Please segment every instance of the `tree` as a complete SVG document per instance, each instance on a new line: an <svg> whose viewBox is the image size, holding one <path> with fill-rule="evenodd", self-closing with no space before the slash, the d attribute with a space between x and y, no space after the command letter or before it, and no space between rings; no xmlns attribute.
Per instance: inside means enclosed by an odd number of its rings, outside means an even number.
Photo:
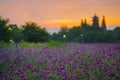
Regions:
<svg viewBox="0 0 120 80"><path fill-rule="evenodd" d="M66 41L68 32L70 30L66 27L61 27L61 28L58 33L58 39L61 41Z"/></svg>
<svg viewBox="0 0 120 80"><path fill-rule="evenodd" d="M23 37L22 30L23 29L18 28L16 24L9 24L8 28L10 31L11 35L11 39L17 43L21 41Z"/></svg>
<svg viewBox="0 0 120 80"><path fill-rule="evenodd" d="M120 26L117 27L113 30L114 34L114 36L118 37L117 38L117 42L120 42Z"/></svg>
<svg viewBox="0 0 120 80"><path fill-rule="evenodd" d="M37 23L31 22L27 22L26 24L22 26L23 28L23 30L24 40L30 42L44 42L49 40L50 36L48 32L43 28L44 29L40 28L41 27L36 24Z"/></svg>
<svg viewBox="0 0 120 80"><path fill-rule="evenodd" d="M59 38L57 33L53 33L51 37L52 42L53 41L57 41Z"/></svg>
<svg viewBox="0 0 120 80"><path fill-rule="evenodd" d="M68 37L68 41L74 41L77 42L75 41L79 42L83 42L84 41L83 38L86 32L86 31L84 28L80 27L74 27L70 29L69 30L68 35L67 39Z"/></svg>
<svg viewBox="0 0 120 80"><path fill-rule="evenodd" d="M0 41L2 41L9 42L10 38L10 34L11 36L9 29L8 30L8 25L7 25L9 21L9 19L2 19L0 16Z"/></svg>

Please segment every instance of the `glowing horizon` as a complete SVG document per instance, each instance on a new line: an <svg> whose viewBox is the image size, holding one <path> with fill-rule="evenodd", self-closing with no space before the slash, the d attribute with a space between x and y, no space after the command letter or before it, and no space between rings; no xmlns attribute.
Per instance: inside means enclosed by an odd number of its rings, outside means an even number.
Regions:
<svg viewBox="0 0 120 80"><path fill-rule="evenodd" d="M84 19L86 19L88 24L92 25L92 17L94 16L95 12L99 18L99 23L101 26L102 18L103 14L105 17L107 27L112 26L120 26L120 9L119 11L120 5L120 1L116 0L81 0L74 0L76 1L71 0L67 1L61 0L26 0L22 1L14 0L0 0L0 16L2 16L4 18L9 18L11 24L16 24L19 26L23 25L26 23L24 22L32 21L43 27L48 28L59 28L62 26L72 27L73 26L78 26L81 24L81 20Z"/></svg>

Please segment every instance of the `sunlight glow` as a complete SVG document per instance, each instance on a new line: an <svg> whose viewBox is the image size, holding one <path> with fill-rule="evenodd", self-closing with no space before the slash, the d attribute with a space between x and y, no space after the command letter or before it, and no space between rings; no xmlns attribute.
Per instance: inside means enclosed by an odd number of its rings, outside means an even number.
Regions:
<svg viewBox="0 0 120 80"><path fill-rule="evenodd" d="M39 23L39 25L40 25L47 28L51 28L51 26L56 28L60 28L62 24L63 25L67 25L69 27L77 26L80 25L81 19L86 19L88 23L89 24L91 25L92 18L96 11L96 13L98 17L102 17L104 15L106 18L106 23L107 27L114 25L119 26L120 24L120 9L119 11L120 5L120 0L99 0L101 1L95 0L59 0L32 0L28 1L6 0L2 0L0 3L0 16L11 19L10 20L10 23L16 24L19 26L20 26L26 23L25 22L29 21L33 21ZM32 4L32 6L30 5L28 4ZM102 23L100 22L99 22L100 24Z"/></svg>

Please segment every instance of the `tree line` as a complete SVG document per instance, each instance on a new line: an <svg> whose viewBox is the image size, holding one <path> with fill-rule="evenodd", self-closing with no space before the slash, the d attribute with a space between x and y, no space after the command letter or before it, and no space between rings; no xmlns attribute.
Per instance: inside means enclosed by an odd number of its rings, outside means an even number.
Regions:
<svg viewBox="0 0 120 80"><path fill-rule="evenodd" d="M53 33L52 38L53 41L61 41L72 42L87 43L120 43L120 34L119 36L120 32L120 27L116 27L115 29L111 30L102 31L98 31L86 30L85 28L78 26L70 28L64 28L66 27L61 28L59 32L57 33Z"/></svg>
<svg viewBox="0 0 120 80"><path fill-rule="evenodd" d="M45 28L41 28L41 26L38 26L36 23L32 22L26 22L23 26L22 24L21 28L17 28L19 27L15 24L7 24L9 23L9 19L3 19L1 16L0 19L0 41L11 42L13 42L18 43L22 41L31 42L46 42L50 40L50 35L46 30Z"/></svg>
<svg viewBox="0 0 120 80"><path fill-rule="evenodd" d="M0 18L0 41L11 42L15 41L14 42L18 43L22 41L31 42L41 42L56 41L71 42L88 43L120 43L120 28L119 26L112 30L95 31L88 29L89 27L84 25L83 27L79 26L74 27L70 28L62 27L59 31L58 33L54 33L51 35L47 32L45 28L41 28L41 26L38 26L36 23L32 22L27 22L19 28L16 24L9 24L9 19L3 19L1 16Z"/></svg>

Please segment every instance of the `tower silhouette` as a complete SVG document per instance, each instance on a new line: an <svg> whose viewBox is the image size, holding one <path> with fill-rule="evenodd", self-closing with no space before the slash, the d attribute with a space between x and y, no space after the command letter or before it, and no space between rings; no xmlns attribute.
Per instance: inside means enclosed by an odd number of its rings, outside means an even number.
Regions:
<svg viewBox="0 0 120 80"><path fill-rule="evenodd" d="M84 23L86 26L87 24L87 20L85 18Z"/></svg>
<svg viewBox="0 0 120 80"><path fill-rule="evenodd" d="M88 23L87 25L87 20L85 19L83 20L82 18L81 23L81 27L89 31L99 32L100 31L106 31L106 25L105 20L105 16L103 16L103 18L101 26L99 26L99 17L95 14L92 18L92 23L91 27Z"/></svg>
<svg viewBox="0 0 120 80"><path fill-rule="evenodd" d="M96 13L94 17L93 15L93 21L92 28L93 26L93 31L99 31L99 20L97 16L96 17Z"/></svg>
<svg viewBox="0 0 120 80"><path fill-rule="evenodd" d="M103 18L101 28L102 31L105 31L106 29L105 17L104 15Z"/></svg>
<svg viewBox="0 0 120 80"><path fill-rule="evenodd" d="M82 18L81 22L81 26L83 26L84 23Z"/></svg>

